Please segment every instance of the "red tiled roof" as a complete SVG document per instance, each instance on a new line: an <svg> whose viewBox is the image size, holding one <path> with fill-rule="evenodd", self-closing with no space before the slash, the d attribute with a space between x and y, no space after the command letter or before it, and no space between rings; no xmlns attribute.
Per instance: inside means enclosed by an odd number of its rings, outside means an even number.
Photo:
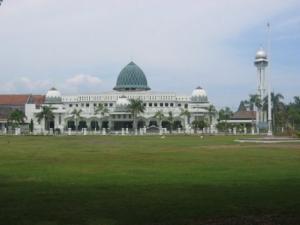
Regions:
<svg viewBox="0 0 300 225"><path fill-rule="evenodd" d="M31 98L30 99L29 103L39 105L43 104L45 100L45 96L43 95L33 95L29 97Z"/></svg>
<svg viewBox="0 0 300 225"><path fill-rule="evenodd" d="M254 111L237 111L239 112L235 112L233 116L230 118L234 120L235 119L248 119L255 120L256 118L256 112Z"/></svg>
<svg viewBox="0 0 300 225"><path fill-rule="evenodd" d="M15 94L17 95L0 95L0 105L10 105L14 106L19 105L25 105L26 103L41 104L44 102L45 96L41 95L19 95Z"/></svg>
<svg viewBox="0 0 300 225"><path fill-rule="evenodd" d="M0 105L25 105L28 100L30 95L0 95Z"/></svg>

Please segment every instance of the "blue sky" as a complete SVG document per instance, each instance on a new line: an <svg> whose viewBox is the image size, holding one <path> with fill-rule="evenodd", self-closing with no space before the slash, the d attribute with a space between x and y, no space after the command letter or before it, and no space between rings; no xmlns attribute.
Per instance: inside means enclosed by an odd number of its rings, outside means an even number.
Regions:
<svg viewBox="0 0 300 225"><path fill-rule="evenodd" d="M299 87L300 79L300 0L243 0L214 0L210 1L190 0L185 1L167 0L163 1L113 0L109 1L93 0L86 1L62 0L58 1L48 0L4 0L0 10L0 93L45 93L49 87L56 86L63 94L94 93L111 90L115 83L119 72L126 64L133 60L144 70L151 88L155 91L172 91L189 95L195 87L199 85L206 89L210 101L219 107L228 106L236 108L240 100L255 92L256 84L256 72L253 61L256 50L266 43L266 22L271 22L272 34L271 64L272 72L272 89L283 94L288 102L296 95L300 95Z"/></svg>

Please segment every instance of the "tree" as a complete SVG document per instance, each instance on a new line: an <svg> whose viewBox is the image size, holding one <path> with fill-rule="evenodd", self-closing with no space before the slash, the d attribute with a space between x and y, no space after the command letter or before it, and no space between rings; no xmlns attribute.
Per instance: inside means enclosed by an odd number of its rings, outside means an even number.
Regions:
<svg viewBox="0 0 300 225"><path fill-rule="evenodd" d="M94 112L95 116L96 115L100 113L102 117L103 116L106 116L109 112L108 108L103 105L104 104L99 104L96 108Z"/></svg>
<svg viewBox="0 0 300 225"><path fill-rule="evenodd" d="M44 119L45 124L44 125L45 129L48 130L49 130L50 124L50 122L54 119L54 115L53 111L55 108L48 106L43 106L41 112L35 114L35 116L37 119L39 123Z"/></svg>
<svg viewBox="0 0 300 225"><path fill-rule="evenodd" d="M228 107L226 107L222 109L219 111L219 121L224 120L225 120L225 121L230 119L233 115L233 111Z"/></svg>
<svg viewBox="0 0 300 225"><path fill-rule="evenodd" d="M78 129L78 122L82 117L81 118L82 109L76 110L78 109L74 109L71 113L74 120L75 120L75 125L77 131Z"/></svg>
<svg viewBox="0 0 300 225"><path fill-rule="evenodd" d="M241 101L239 107L238 108L238 112L247 111L247 106L246 108L247 101L245 100L246 101Z"/></svg>
<svg viewBox="0 0 300 225"><path fill-rule="evenodd" d="M24 120L26 117L23 111L19 110L20 109L16 109L10 113L8 117L8 121L12 123L13 126L19 127L21 125L19 124L24 124Z"/></svg>
<svg viewBox="0 0 300 225"><path fill-rule="evenodd" d="M272 127L275 132L281 127L284 127L287 122L287 117L288 119L286 107L282 100L284 99L283 95L279 93L275 94L274 92L271 93L272 121ZM263 101L263 109L267 111L268 111L268 96L266 96Z"/></svg>
<svg viewBox="0 0 300 225"><path fill-rule="evenodd" d="M249 104L250 110L254 110L254 105L257 109L261 110L263 105L262 100L258 94L251 94L249 97Z"/></svg>
<svg viewBox="0 0 300 225"><path fill-rule="evenodd" d="M193 128L196 129L202 129L208 126L207 122L203 119L196 119L198 120L194 120L192 123Z"/></svg>
<svg viewBox="0 0 300 225"><path fill-rule="evenodd" d="M217 111L215 107L212 105L211 104L208 108L209 121L209 125L213 124L212 123L212 117L216 115Z"/></svg>
<svg viewBox="0 0 300 225"><path fill-rule="evenodd" d="M289 104L287 106L288 121L293 130L300 130L300 97L296 97L298 96L294 97L294 102L292 102Z"/></svg>
<svg viewBox="0 0 300 225"><path fill-rule="evenodd" d="M165 117L162 110L160 110L156 112L154 116L154 118L156 118L158 122L160 130L162 127L162 122Z"/></svg>
<svg viewBox="0 0 300 225"><path fill-rule="evenodd" d="M218 122L217 128L223 130L227 132L228 125L227 120L229 120L233 115L233 111L228 107L226 107L222 109L219 112L219 120L218 118L219 124Z"/></svg>
<svg viewBox="0 0 300 225"><path fill-rule="evenodd" d="M33 132L34 128L34 126L33 119L30 120L29 128L30 132Z"/></svg>
<svg viewBox="0 0 300 225"><path fill-rule="evenodd" d="M183 110L185 109L181 109L180 117L181 116L183 116L187 118L187 122L189 126L190 123L190 120L191 114L187 109Z"/></svg>
<svg viewBox="0 0 300 225"><path fill-rule="evenodd" d="M175 123L174 118L172 111L170 111L169 110L167 119L170 125L170 130L171 134L174 126L174 121Z"/></svg>
<svg viewBox="0 0 300 225"><path fill-rule="evenodd" d="M133 122L133 127L135 131L137 128L137 117L139 114L144 112L145 108L145 107L142 100L138 99L129 99L129 103L130 102L128 106L127 107L131 114L132 114Z"/></svg>

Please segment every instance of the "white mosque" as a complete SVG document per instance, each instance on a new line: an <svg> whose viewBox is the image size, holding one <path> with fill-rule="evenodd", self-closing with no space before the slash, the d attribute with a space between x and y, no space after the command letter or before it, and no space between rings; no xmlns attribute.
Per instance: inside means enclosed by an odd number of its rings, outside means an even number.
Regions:
<svg viewBox="0 0 300 225"><path fill-rule="evenodd" d="M211 104L208 99L206 92L203 88L198 87L192 91L191 95L180 95L170 92L153 92L148 85L147 79L142 69L133 62L131 62L122 69L117 79L116 85L112 91L91 95L62 95L60 91L54 88L49 90L41 104L32 103L28 102L25 106L25 113L27 118L27 122L33 121L34 130L43 132L45 128L45 120L38 121L36 115L42 110L43 106L50 106L54 114L54 119L49 123L49 127L54 130L67 131L73 130L101 131L105 129L108 131L132 130L133 124L133 118L127 107L130 103L129 99L140 99L143 103L145 107L144 113L138 115L137 122L138 129L148 129L162 127L168 129L171 127L167 117L171 114L174 119L174 129L181 129L183 130L190 129L191 125L194 120L203 120L210 121L210 131L213 130L217 122L216 114L212 116L209 110ZM155 114L160 111L164 116L162 120L156 118ZM182 111L188 111L191 116L183 116ZM103 106L106 110L98 113L99 106ZM74 110L80 112L74 116Z"/></svg>

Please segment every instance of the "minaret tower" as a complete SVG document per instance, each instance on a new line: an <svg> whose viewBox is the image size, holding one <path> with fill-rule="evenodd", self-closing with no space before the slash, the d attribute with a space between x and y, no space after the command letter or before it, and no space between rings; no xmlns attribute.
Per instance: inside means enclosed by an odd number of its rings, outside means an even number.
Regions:
<svg viewBox="0 0 300 225"><path fill-rule="evenodd" d="M265 52L263 48L260 48L257 52L255 58L254 64L257 68L258 85L257 89L257 93L261 101L267 96L267 92L266 75L266 68L268 65L268 59L266 51ZM257 108L256 122L258 127L259 127L263 126L267 124L267 120L266 113L263 112L262 107L261 108Z"/></svg>

